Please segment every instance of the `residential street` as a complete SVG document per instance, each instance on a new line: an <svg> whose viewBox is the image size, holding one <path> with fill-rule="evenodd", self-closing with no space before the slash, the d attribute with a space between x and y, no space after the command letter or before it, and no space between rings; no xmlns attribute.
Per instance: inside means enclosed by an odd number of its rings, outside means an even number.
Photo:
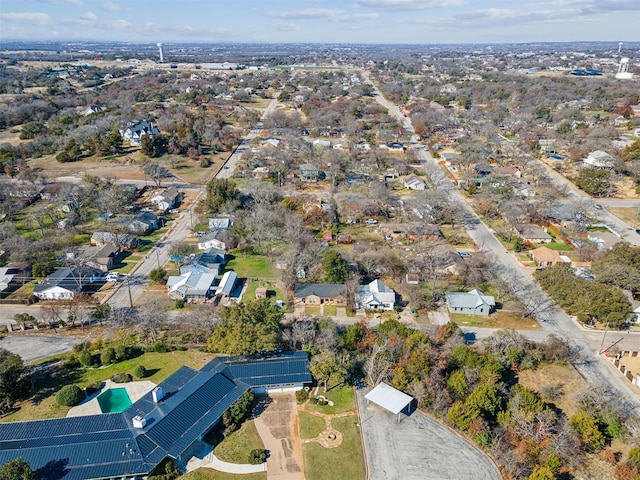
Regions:
<svg viewBox="0 0 640 480"><path fill-rule="evenodd" d="M462 213L459 220L474 241L488 257L491 263L499 267L504 280L514 287L514 292L522 303L533 310L533 316L539 321L543 331L549 334L555 334L566 339L582 353L581 358L575 365L584 376L586 380L594 386L604 386L628 400L636 410L640 407L640 397L631 391L632 386L610 372L608 366L598 360L597 351L593 350L590 342L580 329L576 329L571 319L553 303L516 259L508 253L486 225L482 222L426 149L416 149L419 143L410 119L402 114L397 106L391 103L376 88L377 94L375 98L395 116L408 132L411 139L411 147L415 150L427 174L435 186L442 192L446 193L451 202L456 204Z"/></svg>

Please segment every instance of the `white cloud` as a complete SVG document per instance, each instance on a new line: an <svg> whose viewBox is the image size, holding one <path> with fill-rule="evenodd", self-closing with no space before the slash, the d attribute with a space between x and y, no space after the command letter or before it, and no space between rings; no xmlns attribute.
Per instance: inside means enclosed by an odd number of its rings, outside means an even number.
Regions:
<svg viewBox="0 0 640 480"><path fill-rule="evenodd" d="M451 7L466 5L468 2L465 0L358 0L357 4L363 7L386 10L420 10Z"/></svg>
<svg viewBox="0 0 640 480"><path fill-rule="evenodd" d="M108 1L106 1L100 4L100 5L102 9L113 12L122 10L122 7L118 4L114 2Z"/></svg>
<svg viewBox="0 0 640 480"><path fill-rule="evenodd" d="M83 6L84 4L83 0L37 0L43 3L56 4L66 4L74 6L79 7Z"/></svg>
<svg viewBox="0 0 640 480"><path fill-rule="evenodd" d="M267 12L267 15L274 18L291 19L322 19L334 22L360 22L374 19L380 16L376 13L365 13L349 14L343 10L315 8L309 8L301 10L276 12L272 11Z"/></svg>
<svg viewBox="0 0 640 480"><path fill-rule="evenodd" d="M301 30L301 27L293 23L289 22L285 23L276 24L274 27L276 30L281 31L297 31Z"/></svg>
<svg viewBox="0 0 640 480"><path fill-rule="evenodd" d="M97 15L92 12L87 12L79 17L81 18L79 19L90 21L94 21L98 19Z"/></svg>
<svg viewBox="0 0 640 480"><path fill-rule="evenodd" d="M343 15L345 11L332 9L312 8L293 11L285 11L279 12L271 11L267 12L267 15L274 18L293 19L330 19L338 15Z"/></svg>
<svg viewBox="0 0 640 480"><path fill-rule="evenodd" d="M51 24L51 19L48 14L42 13L0 13L0 20L30 24L41 26Z"/></svg>

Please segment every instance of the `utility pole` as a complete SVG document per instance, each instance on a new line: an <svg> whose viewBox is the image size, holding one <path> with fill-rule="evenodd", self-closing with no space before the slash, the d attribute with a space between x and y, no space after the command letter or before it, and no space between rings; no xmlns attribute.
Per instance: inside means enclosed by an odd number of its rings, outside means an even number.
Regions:
<svg viewBox="0 0 640 480"><path fill-rule="evenodd" d="M161 266L160 263L159 254L159 250L158 252L159 248L157 247L156 246L155 250L157 261L158 268L162 267Z"/></svg>
<svg viewBox="0 0 640 480"><path fill-rule="evenodd" d="M130 304L130 308L133 308L133 304L131 291L130 284L130 275L127 275L127 284L129 300Z"/></svg>

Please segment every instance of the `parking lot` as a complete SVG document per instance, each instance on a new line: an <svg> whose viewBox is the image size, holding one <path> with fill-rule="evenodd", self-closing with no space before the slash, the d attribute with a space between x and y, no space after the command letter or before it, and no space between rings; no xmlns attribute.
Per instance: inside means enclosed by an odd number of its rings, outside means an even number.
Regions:
<svg viewBox="0 0 640 480"><path fill-rule="evenodd" d="M356 391L359 408L361 426L369 470L369 480L483 480L500 480L502 477L492 462L477 449L452 431L419 412L414 412L409 417L402 415L399 424L395 415L372 403L368 405L364 396L371 389L363 388Z"/></svg>

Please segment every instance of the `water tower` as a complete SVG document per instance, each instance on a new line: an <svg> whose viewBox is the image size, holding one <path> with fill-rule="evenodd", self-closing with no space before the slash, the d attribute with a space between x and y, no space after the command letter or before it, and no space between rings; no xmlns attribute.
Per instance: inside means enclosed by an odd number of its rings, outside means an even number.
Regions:
<svg viewBox="0 0 640 480"><path fill-rule="evenodd" d="M159 48L159 62L162 63L164 62L163 51L163 44L161 43L157 43L157 47Z"/></svg>
<svg viewBox="0 0 640 480"><path fill-rule="evenodd" d="M621 53L621 49L623 44L623 42L619 42L618 47L618 54L620 54Z"/></svg>

